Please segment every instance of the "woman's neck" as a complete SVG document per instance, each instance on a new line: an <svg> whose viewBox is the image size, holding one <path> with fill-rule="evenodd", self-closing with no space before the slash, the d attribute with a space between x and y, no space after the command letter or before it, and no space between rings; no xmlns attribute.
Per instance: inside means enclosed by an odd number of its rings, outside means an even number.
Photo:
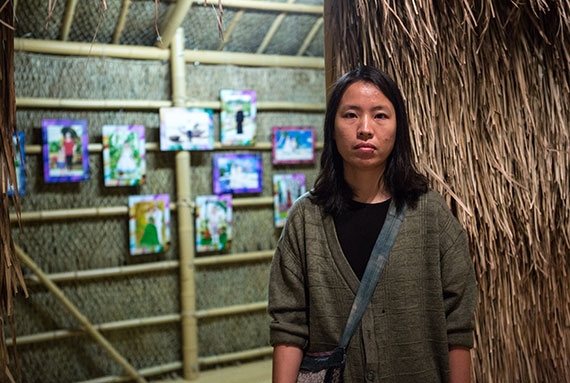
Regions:
<svg viewBox="0 0 570 383"><path fill-rule="evenodd" d="M348 174L345 171L345 179L354 192L354 196L353 199L358 202L367 203L376 203L383 202L391 198L391 194L385 189L382 174L383 173L373 172L352 172Z"/></svg>

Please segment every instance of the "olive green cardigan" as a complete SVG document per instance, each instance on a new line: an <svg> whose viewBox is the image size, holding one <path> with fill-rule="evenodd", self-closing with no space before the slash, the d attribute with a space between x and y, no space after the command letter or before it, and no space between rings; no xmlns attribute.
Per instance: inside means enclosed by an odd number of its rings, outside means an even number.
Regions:
<svg viewBox="0 0 570 383"><path fill-rule="evenodd" d="M345 382L446 382L449 378L448 346L455 345L471 348L473 344L473 316L477 293L474 272L465 232L440 195L431 191L421 197L415 209L409 208L373 296L360 325L348 346ZM283 344L295 345L307 351L316 352L332 350L339 343L352 304L360 283L343 254L335 232L333 219L312 202L308 192L297 201L291 209L272 262L269 287L270 341L272 345Z"/></svg>

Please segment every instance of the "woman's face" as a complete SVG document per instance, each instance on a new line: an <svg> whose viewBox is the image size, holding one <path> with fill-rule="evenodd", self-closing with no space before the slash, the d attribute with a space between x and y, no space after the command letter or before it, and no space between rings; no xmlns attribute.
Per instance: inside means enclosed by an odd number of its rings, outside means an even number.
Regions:
<svg viewBox="0 0 570 383"><path fill-rule="evenodd" d="M381 175L385 169L386 161L394 146L396 134L396 113L393 105L389 100L374 84L360 81L349 85L342 97L335 118L334 137L338 151L343 159L345 174L364 170L368 171L376 169Z"/></svg>

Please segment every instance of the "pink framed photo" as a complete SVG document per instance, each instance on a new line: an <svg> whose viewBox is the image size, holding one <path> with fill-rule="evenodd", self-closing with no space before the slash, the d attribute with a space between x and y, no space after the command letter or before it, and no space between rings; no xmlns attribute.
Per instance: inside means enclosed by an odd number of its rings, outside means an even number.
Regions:
<svg viewBox="0 0 570 383"><path fill-rule="evenodd" d="M303 126L276 126L272 128L272 158L273 164L292 164L315 163L315 131L313 127Z"/></svg>

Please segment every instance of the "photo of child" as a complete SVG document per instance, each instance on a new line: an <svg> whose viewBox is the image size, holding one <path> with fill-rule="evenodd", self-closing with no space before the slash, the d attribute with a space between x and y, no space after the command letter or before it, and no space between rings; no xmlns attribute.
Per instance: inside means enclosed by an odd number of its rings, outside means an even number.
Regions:
<svg viewBox="0 0 570 383"><path fill-rule="evenodd" d="M144 126L140 125L103 125L103 157L105 186L130 186L143 184L146 178L146 160L145 137Z"/></svg>
<svg viewBox="0 0 570 383"><path fill-rule="evenodd" d="M161 252L166 251L170 245L170 217L169 194L159 194L157 195L147 195L129 196L129 218L130 250L130 255L137 255Z"/></svg>

